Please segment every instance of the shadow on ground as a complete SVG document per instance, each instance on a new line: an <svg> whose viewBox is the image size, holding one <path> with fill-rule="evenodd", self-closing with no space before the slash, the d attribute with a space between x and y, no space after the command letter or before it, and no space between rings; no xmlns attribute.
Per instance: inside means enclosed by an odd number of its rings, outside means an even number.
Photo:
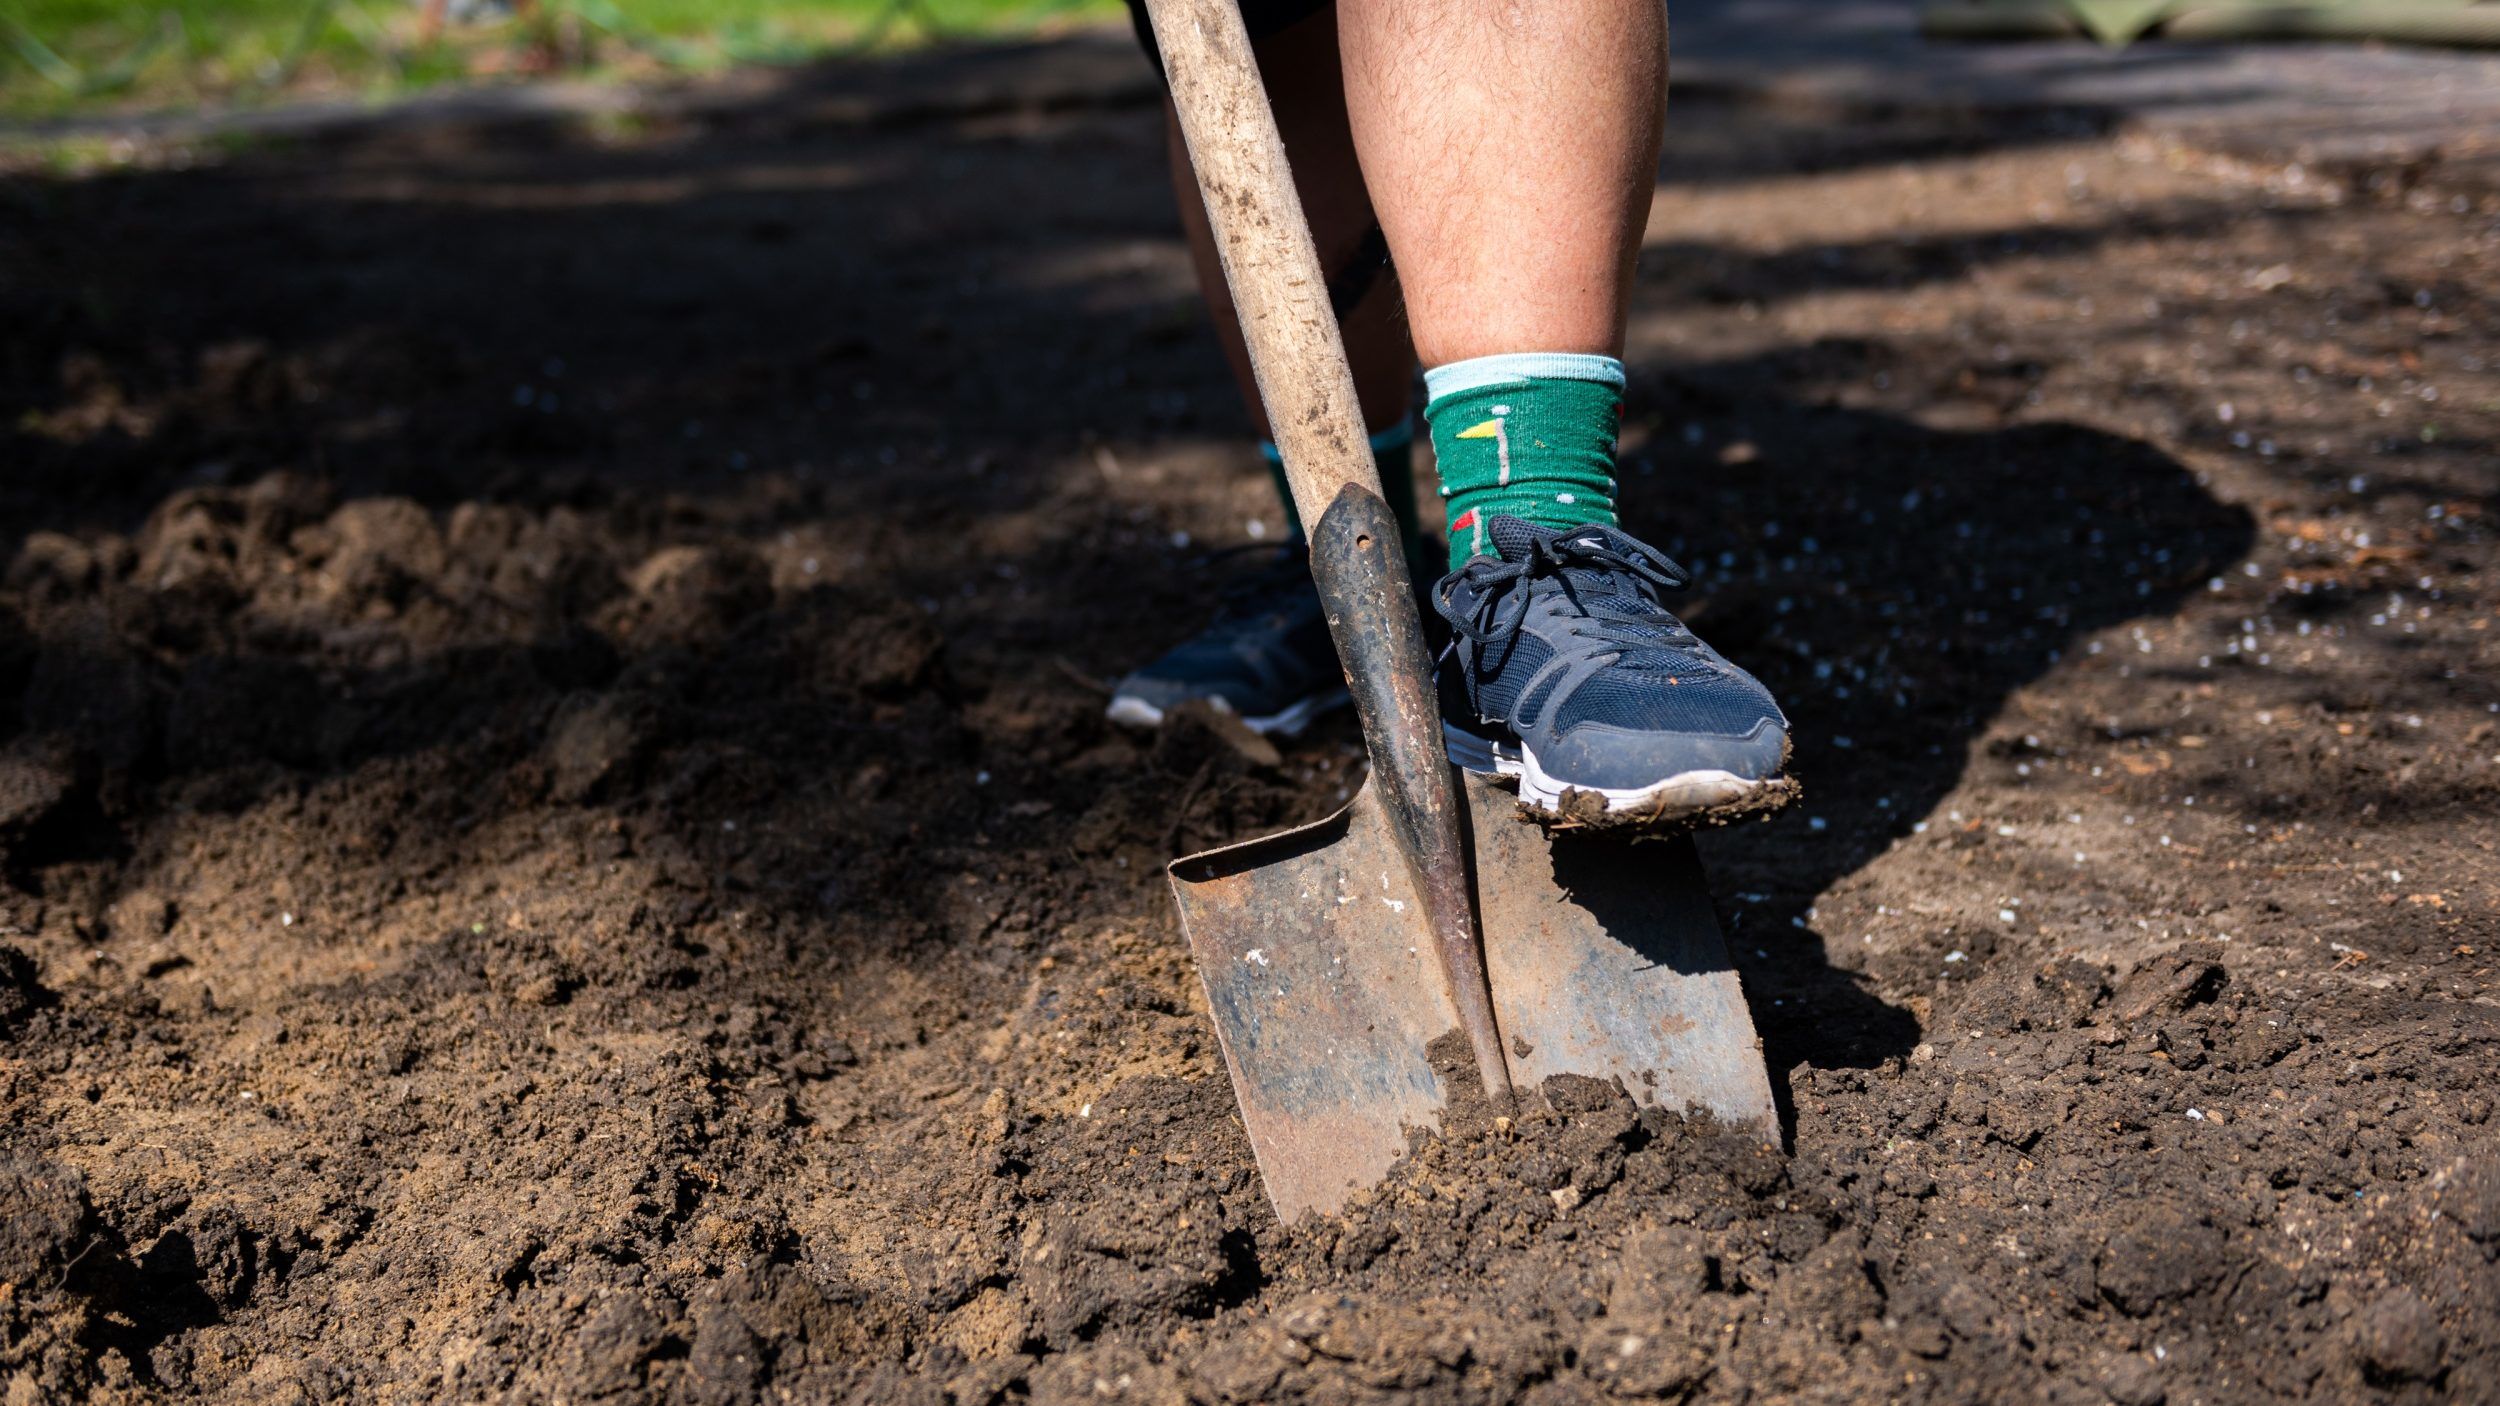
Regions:
<svg viewBox="0 0 2500 1406"><path fill-rule="evenodd" d="M925 1321L1003 1296L1022 1223L994 1188L1029 1169L1018 1142L1043 1116L1090 1119L1096 1093L1213 1070L1156 867L1169 856L1315 816L1339 799L1360 751L1342 719L1275 753L1198 726L1138 739L1101 722L1101 682L1197 621L1213 595L1201 562L1266 508L1176 243L1152 112L1131 98L860 108L800 87L622 132L428 129L249 154L214 168L0 185L4 344L0 674L10 921L90 1045L166 1040L218 1079L295 1110L271 1137L322 1186L263 1225L252 1260L420 1296L452 1283L550 1308L561 1278L803 1266L829 1297L806 1310L833 1357L926 1350ZM1704 848L1773 1069L1882 1070L1919 1044L1924 1013L1886 999L1816 902L1917 827L1977 825L1939 809L1973 763L2041 750L2008 703L2091 636L2176 609L2249 553L2255 525L2159 448L2073 423L1949 431L1819 394L1872 363L1946 383L1969 369L1936 347L1831 338L1731 358L1646 359L1635 367L1628 526L1700 569L1694 623L1791 706L1807 798L1776 822L1709 837ZM1774 255L1688 242L1654 256L1641 293L1646 311L1815 291L1952 285L2023 240L2080 255L2118 236L2200 237L2230 212L2192 202L2130 220ZM129 1169L87 1192L139 1275L180 1280L166 1313L97 1343L174 1380L192 1368L166 1345L227 1320L302 1312L281 1274L216 1269L190 1216ZM2070 138L1900 117L1879 134L1817 143L1749 111L1679 106L1699 182ZM1258 1247L1244 1234L1191 1291L1135 1298L1194 1319L1259 1293ZM677 1330L596 1320L641 1374L687 1358ZM97 1118L133 1103L180 1124L145 1072L95 1072ZM944 1204L980 1222L892 1226L860 1208ZM67 1115L18 1139L95 1149L108 1135ZM1033 1334L1084 1337L1098 1321L1050 1307ZM543 1182L582 1202L503 1222ZM1987 371L1978 392L2020 399L2020 365ZM435 1236L440 1261L359 1262ZM1098 1186L1160 1185L1124 1162Z"/></svg>
<svg viewBox="0 0 2500 1406"><path fill-rule="evenodd" d="M10 679L26 734L79 739L54 770L107 802L58 806L14 862L27 883L49 862L127 859L158 804L244 809L288 789L341 796L384 760L455 754L418 796L393 795L392 863L549 803L666 817L672 845L734 885L747 872L791 913L926 914L950 878L894 855L925 828L1051 853L1091 824L1193 843L1276 822L1328 798L1229 775L1208 807L1209 757L1109 735L1067 677L1110 675L1204 605L1174 525L1207 523L1205 473L1240 469L1197 447L1238 421L1195 319L1148 118L1125 89L1106 107L977 96L912 107L906 64L874 107L817 78L620 142L538 128L414 129L190 171L8 186L7 246L41 276L19 283L7 379L19 636ZM1702 628L1765 675L1795 712L1812 800L1795 816L1712 847L1774 1064L1871 1065L1907 1052L1917 1025L1843 968L1797 960L1806 903L1921 818L1953 784L1978 727L2077 636L2172 604L2247 546L2250 529L2156 451L2073 426L1966 435L1790 402L1785 385L1852 349L1822 344L1746 365L1638 367L1637 412L1663 432L1635 466L1632 526L1703 560ZM1778 257L1683 245L1655 252L1660 297L1747 300L1786 290L1950 279L2017 242L2008 236ZM2072 136L2072 122L1982 128L1940 119L1816 149L1807 170ZM1705 129L1678 180L1738 178L1796 139L1769 117L1686 107ZM1755 456L1699 496L1680 434ZM761 807L781 845L720 826ZM2225 210L2145 214L2192 232ZM2096 229L2020 232L2075 249Z"/></svg>

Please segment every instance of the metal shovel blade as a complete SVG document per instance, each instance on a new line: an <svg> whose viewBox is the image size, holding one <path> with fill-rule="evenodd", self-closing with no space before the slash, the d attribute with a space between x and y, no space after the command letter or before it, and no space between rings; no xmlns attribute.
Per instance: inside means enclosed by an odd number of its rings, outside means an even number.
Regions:
<svg viewBox="0 0 2500 1406"><path fill-rule="evenodd" d="M1393 832L1367 784L1342 811L1308 827L1176 860L1168 870L1262 1177L1282 1221L1331 1211L1387 1173L1417 1131L1437 1130L1446 1096L1426 1048L1459 1027ZM1567 1072L1616 1081L1641 1104L1699 1110L1777 1135L1771 1092L1752 1024L1689 840L1631 845L1601 836L1552 835L1516 820L1509 793L1471 774L1462 788L1491 992L1514 1083L1528 1096L1550 1075Z"/></svg>

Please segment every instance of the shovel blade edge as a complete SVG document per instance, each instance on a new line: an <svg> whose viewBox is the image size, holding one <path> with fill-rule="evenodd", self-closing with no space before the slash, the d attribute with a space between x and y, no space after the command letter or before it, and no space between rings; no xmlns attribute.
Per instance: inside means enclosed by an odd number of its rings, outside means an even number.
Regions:
<svg viewBox="0 0 2500 1406"><path fill-rule="evenodd" d="M1706 1112L1723 1124L1752 1128L1776 1142L1776 1112L1761 1047L1712 904L1694 845L1688 836L1629 844L1620 836L1543 832L1512 817L1513 798L1471 778L1478 904L1490 981L1514 1080L1524 1090L1560 1073L1618 1082L1642 1105Z"/></svg>
<svg viewBox="0 0 2500 1406"><path fill-rule="evenodd" d="M1177 860L1167 870L1262 1178L1282 1222L1330 1212L1386 1174L1418 1132L1437 1131L1448 1097L1426 1051L1459 1026L1431 948L1430 933L1387 819L1366 786L1340 812L1310 826ZM1554 835L1516 821L1509 793L1470 775L1462 788L1493 999L1516 1086L1529 1098L1551 1074L1579 1074L1619 1083L1641 1104L1699 1110L1777 1136L1770 1089L1751 1021L1689 840L1627 846L1619 837Z"/></svg>
<svg viewBox="0 0 2500 1406"><path fill-rule="evenodd" d="M1432 1041L1458 1028L1430 947L1429 932L1389 824L1366 785L1343 810L1313 825L1176 861L1168 872L1261 1175L1282 1222L1336 1210L1354 1192L1378 1181L1407 1149L1409 1131L1437 1129L1446 1094L1425 1053Z"/></svg>

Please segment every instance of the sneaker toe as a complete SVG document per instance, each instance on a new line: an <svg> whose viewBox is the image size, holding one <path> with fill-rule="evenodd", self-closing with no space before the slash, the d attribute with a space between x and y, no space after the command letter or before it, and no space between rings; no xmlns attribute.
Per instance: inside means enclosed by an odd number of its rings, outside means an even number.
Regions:
<svg viewBox="0 0 2500 1406"><path fill-rule="evenodd" d="M1765 781L1779 774L1786 760L1787 732L1779 718L1765 716L1745 733L1734 735L1684 731L1641 730L1593 722L1570 727L1536 750L1539 767L1557 782L1585 788L1619 791L1639 790L1670 778L1701 772L1724 772L1746 782Z"/></svg>

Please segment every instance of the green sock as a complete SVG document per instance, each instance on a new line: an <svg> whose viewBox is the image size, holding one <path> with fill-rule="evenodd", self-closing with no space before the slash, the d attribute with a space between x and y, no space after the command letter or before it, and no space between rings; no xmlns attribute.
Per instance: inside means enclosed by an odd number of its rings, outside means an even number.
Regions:
<svg viewBox="0 0 2500 1406"><path fill-rule="evenodd" d="M1385 501L1400 529L1412 563L1426 560L1417 547L1422 542L1414 484L1413 455L1414 426L1410 417L1370 436L1370 442ZM1277 449L1272 441L1261 441L1259 447L1284 510L1289 539L1302 541L1304 534Z"/></svg>
<svg viewBox="0 0 2500 1406"><path fill-rule="evenodd" d="M1426 372L1426 411L1443 496L1451 570L1488 551L1486 528L1492 517L1507 515L1553 529L1616 524L1615 454L1625 376L1619 359L1594 355L1540 353L1487 356L1438 367Z"/></svg>

